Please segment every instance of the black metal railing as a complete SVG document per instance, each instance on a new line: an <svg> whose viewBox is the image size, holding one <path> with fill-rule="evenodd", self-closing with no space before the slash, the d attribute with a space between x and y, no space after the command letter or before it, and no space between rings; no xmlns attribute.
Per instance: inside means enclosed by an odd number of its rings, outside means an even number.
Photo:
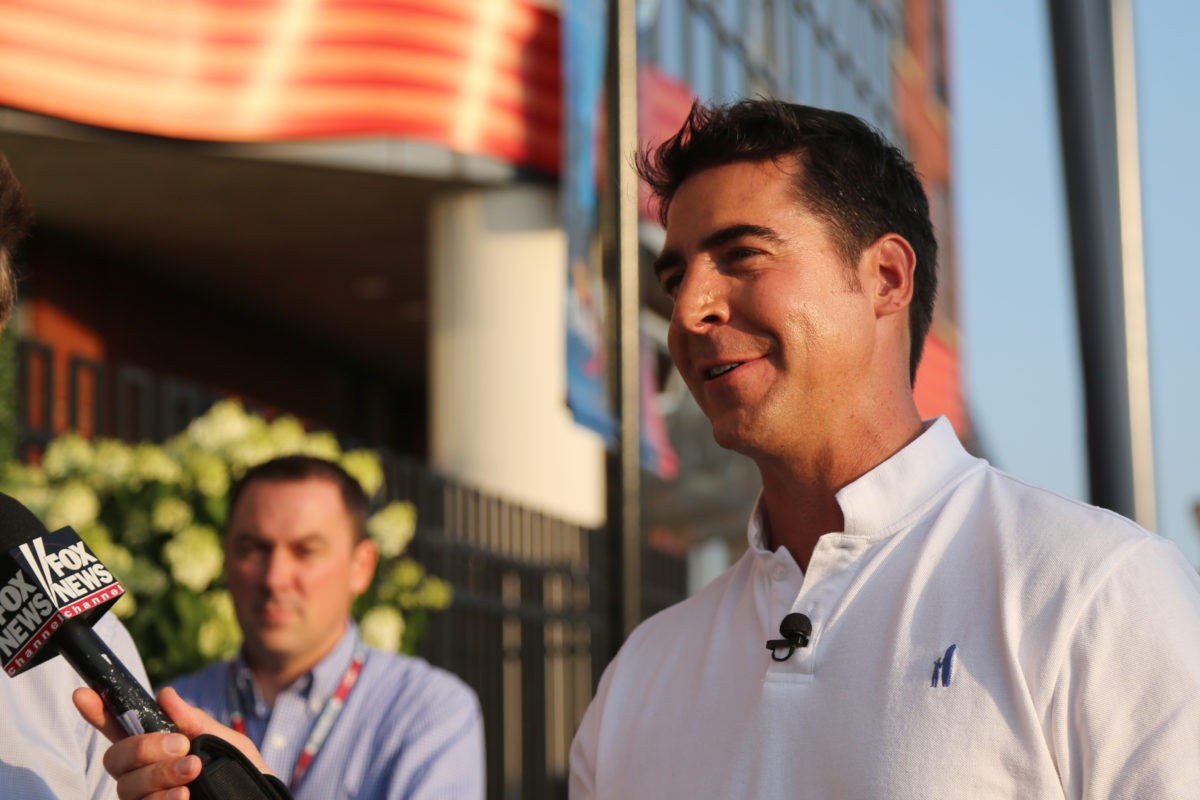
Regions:
<svg viewBox="0 0 1200 800"><path fill-rule="evenodd" d="M432 573L449 581L455 590L451 608L438 613L422 644L422 655L431 663L456 673L478 693L485 722L488 798L566 798L569 746L607 660L615 633L609 630L605 608L611 579L602 530L586 528L482 492L439 475L415 459L384 453L385 500L409 500L417 507L417 528L409 551ZM184 378L156 375L133 365L109 365L81 357L68 361L67 420L71 429L129 440L162 441L181 430L223 395ZM53 436L53 350L46 344L24 340L20 347L21 450L45 445ZM685 562L678 556L647 549L643 556L645 611L650 614L685 596Z"/></svg>
<svg viewBox="0 0 1200 800"><path fill-rule="evenodd" d="M18 345L18 401L22 449L47 444L57 432L55 423L62 424L62 415L55 415L56 401L65 401L65 422L68 429L130 441L162 441L184 429L191 420L200 415L224 395L199 383L175 376L157 375L139 366L128 364L110 364L76 355L67 360L66 393L60 398L55 381L55 352L50 344L23 338Z"/></svg>
<svg viewBox="0 0 1200 800"><path fill-rule="evenodd" d="M410 550L430 571L450 581L455 591L453 607L441 614L424 639L423 656L459 675L478 692L484 711L489 797L566 797L567 758L571 737L583 714L602 666L595 657L606 652L607 633L602 609L607 578L601 545L603 534L491 496L436 475L409 458L387 460L388 492L393 498L411 500L418 508L418 527Z"/></svg>

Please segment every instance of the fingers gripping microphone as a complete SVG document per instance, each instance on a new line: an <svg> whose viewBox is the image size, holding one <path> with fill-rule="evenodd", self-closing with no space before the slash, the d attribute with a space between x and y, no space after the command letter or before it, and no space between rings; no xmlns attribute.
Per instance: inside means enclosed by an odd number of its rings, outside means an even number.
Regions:
<svg viewBox="0 0 1200 800"><path fill-rule="evenodd" d="M790 658L796 648L807 647L812 630L812 622L805 614L794 612L786 615L780 623L780 633L783 638L768 640L765 647L772 651L771 656L774 661L782 662ZM781 658L779 652L786 648L786 652Z"/></svg>
<svg viewBox="0 0 1200 800"><path fill-rule="evenodd" d="M174 724L91 627L125 590L69 526L51 534L31 512L14 499L0 493L0 660L7 675L14 676L60 653L92 689L96 691L129 734L176 730Z"/></svg>

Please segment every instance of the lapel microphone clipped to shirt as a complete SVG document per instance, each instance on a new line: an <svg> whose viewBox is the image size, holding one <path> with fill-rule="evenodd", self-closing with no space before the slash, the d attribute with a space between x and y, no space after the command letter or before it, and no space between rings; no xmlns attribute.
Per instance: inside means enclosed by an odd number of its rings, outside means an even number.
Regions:
<svg viewBox="0 0 1200 800"><path fill-rule="evenodd" d="M807 646L812 630L811 620L804 614L797 612L786 614L780 624L780 633L783 639L771 639L766 642L766 649L770 650L772 659L777 662L783 662L789 659L795 650ZM779 652L785 649L786 653L781 658Z"/></svg>

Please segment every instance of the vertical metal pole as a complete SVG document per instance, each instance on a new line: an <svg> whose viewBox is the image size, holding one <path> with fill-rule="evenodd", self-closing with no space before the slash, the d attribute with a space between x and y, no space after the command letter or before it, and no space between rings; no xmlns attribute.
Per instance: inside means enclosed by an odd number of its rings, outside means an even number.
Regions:
<svg viewBox="0 0 1200 800"><path fill-rule="evenodd" d="M637 145L637 73L635 0L609 0L608 74L607 89L607 178L605 184L608 223L605 227L605 268L609 284L610 354L620 439L617 452L610 454L608 468L608 512L610 548L610 572L616 584L610 594L610 618L613 654L641 619L642 605L639 368L639 316L640 298L637 217L637 178L630 158Z"/></svg>
<svg viewBox="0 0 1200 800"><path fill-rule="evenodd" d="M1112 16L1119 214L1121 236L1125 316L1126 354L1130 415L1131 449L1135 519L1146 528L1156 530L1156 512L1146 298L1141 202L1138 121L1133 14L1131 0L1111 0Z"/></svg>
<svg viewBox="0 0 1200 800"><path fill-rule="evenodd" d="M1131 517L1150 528L1154 522L1144 295L1140 250L1140 210L1136 188L1136 113L1132 84L1132 43L1128 38L1128 12L1123 17L1124 32L1116 29L1115 9L1108 0L1050 0L1049 4L1074 267L1085 392L1091 501ZM1116 60L1126 72L1118 79Z"/></svg>

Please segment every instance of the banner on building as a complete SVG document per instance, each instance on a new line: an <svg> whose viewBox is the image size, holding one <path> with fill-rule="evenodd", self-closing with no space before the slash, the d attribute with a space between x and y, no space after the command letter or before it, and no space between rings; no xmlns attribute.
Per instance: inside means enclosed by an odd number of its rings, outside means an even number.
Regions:
<svg viewBox="0 0 1200 800"><path fill-rule="evenodd" d="M638 71L638 127L639 139L643 147L650 147L660 144L675 135L681 128L689 113L696 95L688 84L667 74L651 63L642 63ZM642 181L639 185L638 198L640 217L659 222L658 202L652 197L646 184Z"/></svg>
<svg viewBox="0 0 1200 800"><path fill-rule="evenodd" d="M561 176L562 210L568 245L566 315L567 357L567 403L577 422L601 435L608 446L615 446L619 434L611 406L604 330L602 278L598 258L594 257L598 220L597 155L600 145L607 32L607 0L564 0L561 7L562 25L563 84L565 88L563 136L564 154Z"/></svg>
<svg viewBox="0 0 1200 800"><path fill-rule="evenodd" d="M679 466L679 458L670 441L665 420L659 404L660 388L657 365L657 353L654 339L643 330L640 337L640 393L641 425L641 459L643 467L666 481L677 477Z"/></svg>

